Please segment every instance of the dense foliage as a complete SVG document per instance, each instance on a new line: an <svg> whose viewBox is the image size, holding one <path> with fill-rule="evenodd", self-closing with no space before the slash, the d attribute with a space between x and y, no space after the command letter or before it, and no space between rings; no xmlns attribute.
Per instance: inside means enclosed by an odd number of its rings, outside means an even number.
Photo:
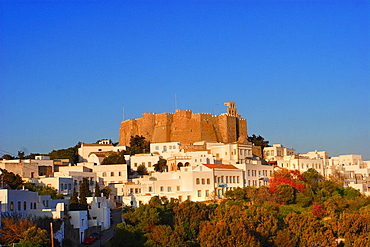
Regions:
<svg viewBox="0 0 370 247"><path fill-rule="evenodd" d="M112 152L110 155L103 159L104 160L100 163L103 165L112 164L126 164L126 161L124 155L127 153L124 151L122 151L118 153L116 152Z"/></svg>
<svg viewBox="0 0 370 247"><path fill-rule="evenodd" d="M143 153L149 153L150 151L150 142L146 140L144 136L140 136L136 135L137 136L131 136L130 143L130 153L131 155Z"/></svg>
<svg viewBox="0 0 370 247"><path fill-rule="evenodd" d="M64 199L63 194L59 193L58 193L57 189L54 188L50 186L40 185L35 184L31 183L26 183L21 186L18 186L18 189L24 188L30 190L28 191L33 191L38 193L40 195L50 195L52 199Z"/></svg>
<svg viewBox="0 0 370 247"><path fill-rule="evenodd" d="M266 141L263 137L259 135L257 137L254 133L251 137L250 135L247 140L250 142L252 142L255 146L268 147L269 147L269 141Z"/></svg>
<svg viewBox="0 0 370 247"><path fill-rule="evenodd" d="M53 222L53 231L56 232L60 229L61 225L61 220L55 220L50 217L41 217L27 218L21 215L14 214L12 215L2 215L2 227L0 230L0 243L4 246L32 247L43 247L50 246L50 223Z"/></svg>
<svg viewBox="0 0 370 247"><path fill-rule="evenodd" d="M335 246L342 240L341 246L370 246L370 198L360 194L357 190L350 188L344 188L332 181L325 180L314 168L301 174L297 171L278 171L272 179L269 187L254 187L238 188L225 194L225 198L217 203L207 203L187 201L180 203L176 200L169 200L164 197L153 197L148 204L135 208L126 208L124 213L125 223L118 224L118 229L110 242L110 247L122 246L122 240L125 239L125 246L257 246Z"/></svg>

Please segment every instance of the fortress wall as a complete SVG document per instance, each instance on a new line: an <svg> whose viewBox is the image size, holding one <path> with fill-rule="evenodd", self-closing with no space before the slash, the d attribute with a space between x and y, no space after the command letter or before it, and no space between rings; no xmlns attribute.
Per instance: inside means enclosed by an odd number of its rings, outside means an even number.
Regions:
<svg viewBox="0 0 370 247"><path fill-rule="evenodd" d="M159 142L157 143L164 142L168 142L170 141L171 131L171 127L173 120L173 114L167 113L163 113L161 114L157 114L155 120L155 124L152 125L153 131L153 135L151 139L151 142Z"/></svg>
<svg viewBox="0 0 370 247"><path fill-rule="evenodd" d="M245 119L239 116L233 116L229 114L224 114L215 116L209 113L199 113L193 114L192 110L178 110L174 113L163 113L159 114L151 113L143 113L141 118L122 121L120 127L120 145L129 145L131 136L140 135L144 136L149 142L179 142L182 144L188 144L200 141L219 142L230 143L239 141L242 142L247 138L247 123Z"/></svg>

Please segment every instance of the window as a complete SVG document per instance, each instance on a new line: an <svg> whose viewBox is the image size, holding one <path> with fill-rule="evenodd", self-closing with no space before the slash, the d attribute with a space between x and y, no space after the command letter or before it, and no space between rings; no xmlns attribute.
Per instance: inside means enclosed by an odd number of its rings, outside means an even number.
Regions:
<svg viewBox="0 0 370 247"><path fill-rule="evenodd" d="M151 167L152 166L152 162L148 162L148 167Z"/></svg>
<svg viewBox="0 0 370 247"><path fill-rule="evenodd" d="M210 178L207 178L207 184L210 184Z"/></svg>
<svg viewBox="0 0 370 247"><path fill-rule="evenodd" d="M163 186L161 186L160 189L161 192L163 192Z"/></svg>
<svg viewBox="0 0 370 247"><path fill-rule="evenodd" d="M202 177L201 181L204 186L205 183L205 179L203 178Z"/></svg>
<svg viewBox="0 0 370 247"><path fill-rule="evenodd" d="M101 202L98 202L98 208L101 208Z"/></svg>
<svg viewBox="0 0 370 247"><path fill-rule="evenodd" d="M205 190L205 196L208 197L209 195L209 190Z"/></svg>
<svg viewBox="0 0 370 247"><path fill-rule="evenodd" d="M237 183L239 183L239 176L235 177L237 178Z"/></svg>
<svg viewBox="0 0 370 247"><path fill-rule="evenodd" d="M196 178L196 184L199 184L200 182L199 178Z"/></svg>
<svg viewBox="0 0 370 247"><path fill-rule="evenodd" d="M198 190L197 193L198 197L201 197L201 190Z"/></svg>
<svg viewBox="0 0 370 247"><path fill-rule="evenodd" d="M172 188L171 190L171 187L167 187L167 192L171 192Z"/></svg>
<svg viewBox="0 0 370 247"><path fill-rule="evenodd" d="M151 186L148 188L150 193L151 191L152 193L152 187Z"/></svg>
<svg viewBox="0 0 370 247"><path fill-rule="evenodd" d="M177 191L180 191L180 186L177 186Z"/></svg>
<svg viewBox="0 0 370 247"><path fill-rule="evenodd" d="M27 203L28 202L24 201L24 210L27 210Z"/></svg>
<svg viewBox="0 0 370 247"><path fill-rule="evenodd" d="M109 175L114 176L114 172L110 172L112 173Z"/></svg>
<svg viewBox="0 0 370 247"><path fill-rule="evenodd" d="M137 163L134 163L134 167L137 167Z"/></svg>
<svg viewBox="0 0 370 247"><path fill-rule="evenodd" d="M221 183L225 182L224 181L224 176L221 176Z"/></svg>
<svg viewBox="0 0 370 247"><path fill-rule="evenodd" d="M228 183L229 178L230 177L226 176L226 181L224 182Z"/></svg>
<svg viewBox="0 0 370 247"><path fill-rule="evenodd" d="M118 175L119 176L121 176L121 172L119 170Z"/></svg>
<svg viewBox="0 0 370 247"><path fill-rule="evenodd" d="M14 209L14 202L12 200L10 203L10 210L13 211Z"/></svg>
<svg viewBox="0 0 370 247"><path fill-rule="evenodd" d="M159 150L159 146L155 146L155 150Z"/></svg>
<svg viewBox="0 0 370 247"><path fill-rule="evenodd" d="M21 209L21 203L22 202L18 201L18 211L22 210Z"/></svg>
<svg viewBox="0 0 370 247"><path fill-rule="evenodd" d="M130 194L133 194L134 190L133 188L130 188Z"/></svg>
<svg viewBox="0 0 370 247"><path fill-rule="evenodd" d="M102 176L102 177L106 177L107 176L105 171L104 173L103 171ZM75 179L75 181L76 181L76 180ZM75 183L76 185L76 182Z"/></svg>

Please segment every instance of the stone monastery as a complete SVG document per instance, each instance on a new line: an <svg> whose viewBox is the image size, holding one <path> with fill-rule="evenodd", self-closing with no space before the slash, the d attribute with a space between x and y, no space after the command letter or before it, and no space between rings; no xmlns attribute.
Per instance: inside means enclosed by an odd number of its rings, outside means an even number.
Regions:
<svg viewBox="0 0 370 247"><path fill-rule="evenodd" d="M209 113L194 113L190 110L178 110L174 113L163 113L159 114L151 113L143 113L141 118L122 121L120 126L119 139L120 146L129 146L131 136L139 135L144 137L152 143L179 142L182 144L190 144L202 141L208 142L231 143L246 143L248 138L247 127L247 121L238 114L235 102L228 102L224 105L228 106L227 113L217 115L213 115Z"/></svg>

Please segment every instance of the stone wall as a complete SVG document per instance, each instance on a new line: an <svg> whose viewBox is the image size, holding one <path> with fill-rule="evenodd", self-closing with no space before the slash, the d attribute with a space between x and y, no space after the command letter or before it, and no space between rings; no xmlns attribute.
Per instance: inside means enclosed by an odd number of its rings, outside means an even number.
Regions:
<svg viewBox="0 0 370 247"><path fill-rule="evenodd" d="M120 145L129 146L131 136L140 135L144 136L149 141L153 143L170 142L179 142L182 144L188 144L200 141L215 142L231 143L235 142L244 143L247 138L247 128L246 119L239 116L233 116L229 114L213 115L209 113L198 113L194 114L191 110L178 110L174 113L163 113L159 114L151 113L143 113L141 118L128 120L121 122L120 129Z"/></svg>

